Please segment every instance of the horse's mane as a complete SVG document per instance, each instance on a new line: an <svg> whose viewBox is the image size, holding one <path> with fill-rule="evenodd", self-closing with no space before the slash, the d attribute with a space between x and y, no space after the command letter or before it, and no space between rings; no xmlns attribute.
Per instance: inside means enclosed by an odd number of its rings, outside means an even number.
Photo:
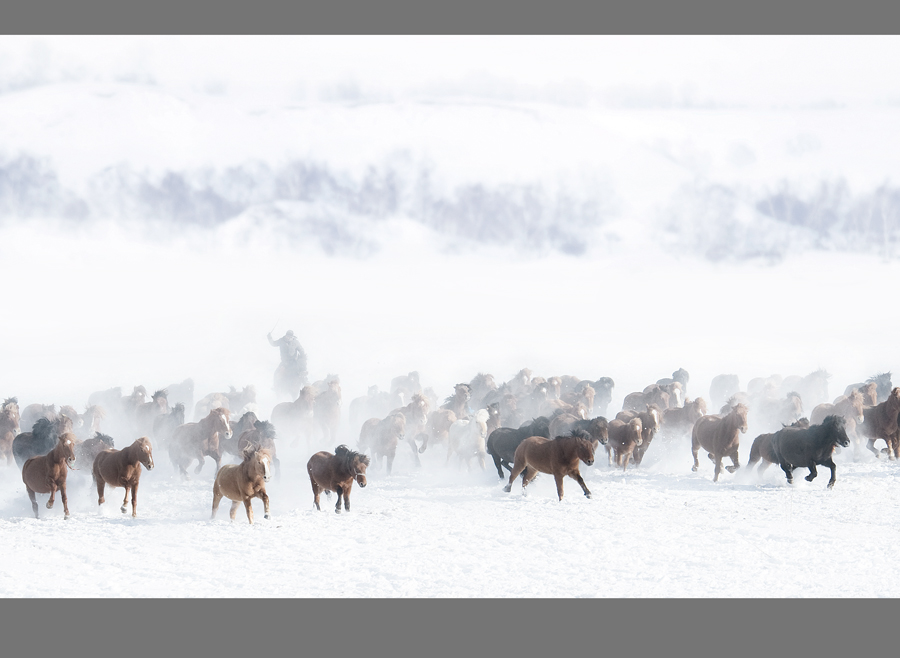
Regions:
<svg viewBox="0 0 900 658"><path fill-rule="evenodd" d="M585 430L576 428L572 429L569 435L560 438L567 438L582 439L588 442L591 442L591 435Z"/></svg>
<svg viewBox="0 0 900 658"><path fill-rule="evenodd" d="M254 426L260 433L262 437L272 439L277 439L274 425L268 421L257 420L254 424Z"/></svg>
<svg viewBox="0 0 900 658"><path fill-rule="evenodd" d="M359 462L368 466L370 462L370 458L366 455L352 450L347 446L343 444L335 447L335 456L337 459L341 468L351 473L353 472L352 465L354 461L358 458Z"/></svg>
<svg viewBox="0 0 900 658"><path fill-rule="evenodd" d="M168 393L167 389L162 389L155 391L151 397L154 401L160 397L167 398Z"/></svg>
<svg viewBox="0 0 900 658"><path fill-rule="evenodd" d="M32 433L34 438L40 440L45 440L49 439L53 432L56 431L55 422L45 417L41 417L33 424Z"/></svg>
<svg viewBox="0 0 900 658"><path fill-rule="evenodd" d="M100 439L103 443L111 448L115 448L114 439L107 435L103 434L97 431L93 438Z"/></svg>
<svg viewBox="0 0 900 658"><path fill-rule="evenodd" d="M7 405L14 404L18 405L18 401L16 397L10 397L5 400L2 407L6 407Z"/></svg>

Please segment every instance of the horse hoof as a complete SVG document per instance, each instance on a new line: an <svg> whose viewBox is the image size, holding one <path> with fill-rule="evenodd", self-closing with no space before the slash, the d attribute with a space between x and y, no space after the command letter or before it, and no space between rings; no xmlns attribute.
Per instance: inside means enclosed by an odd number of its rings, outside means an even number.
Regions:
<svg viewBox="0 0 900 658"><path fill-rule="evenodd" d="M589 499L593 498L592 497L591 494L587 493L584 495Z"/></svg>
<svg viewBox="0 0 900 658"><path fill-rule="evenodd" d="M734 473L736 471L737 467L733 466L726 466L726 470L730 473Z"/></svg>
<svg viewBox="0 0 900 658"><path fill-rule="evenodd" d="M505 492L509 493L511 490L511 486L505 486L503 490Z"/></svg>
<svg viewBox="0 0 900 658"><path fill-rule="evenodd" d="M71 515L69 514L65 514L64 516L64 520L66 520L70 519Z"/></svg>
<svg viewBox="0 0 900 658"><path fill-rule="evenodd" d="M269 514L265 514L264 517L265 519L269 519L271 518Z"/></svg>
<svg viewBox="0 0 900 658"><path fill-rule="evenodd" d="M123 514L127 512L127 510L126 506L122 505L124 506L120 507L120 510Z"/></svg>
<svg viewBox="0 0 900 658"><path fill-rule="evenodd" d="M693 466L692 468L692 472L696 472L698 471L698 467L697 466Z"/></svg>
<svg viewBox="0 0 900 658"><path fill-rule="evenodd" d="M335 512L336 514L340 514L341 512L341 510L340 509L336 509Z"/></svg>
<svg viewBox="0 0 900 658"><path fill-rule="evenodd" d="M48 509L52 509L53 505L53 501L48 501L46 504L46 508Z"/></svg>

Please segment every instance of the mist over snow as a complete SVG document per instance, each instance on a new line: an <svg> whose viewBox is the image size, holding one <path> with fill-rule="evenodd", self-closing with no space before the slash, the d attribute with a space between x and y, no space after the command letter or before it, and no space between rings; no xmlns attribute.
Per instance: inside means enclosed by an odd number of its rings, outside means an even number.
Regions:
<svg viewBox="0 0 900 658"><path fill-rule="evenodd" d="M339 442L356 447L359 430L348 423L349 401L414 370L441 401L482 371L504 382L526 367L543 376L613 377L612 419L626 396L682 367L690 371L689 396L709 398L709 383L718 373L738 373L743 388L752 377L830 372L829 397L878 372L897 371L890 293L900 257L900 187L896 40L877 39L863 49L854 40L737 40L732 50L716 39L507 41L441 40L433 52L423 40L319 39L289 41L144 39L10 39L0 43L0 267L6 290L0 397L82 408L94 391L143 385L150 391L193 377L196 397L253 384L261 419L284 399L272 389L278 353L265 338L293 329L307 353L311 382L339 374L343 398ZM900 495L896 463L848 449L837 455L838 483L826 492L827 468L810 484L800 468L790 489L777 465L760 477L745 468L713 485L711 462L691 473L690 442L656 442L639 469L611 470L602 447L593 466L581 466L592 500L567 478L565 500L557 503L552 476L539 476L524 499L518 481L507 495L491 466L465 471L438 446L421 454L421 469L401 443L392 477L373 468L366 489L354 487L350 514L314 511L306 467L311 446L281 442L282 476L268 485L274 519L227 521L227 504L209 521L213 465L183 483L160 448L157 469L142 476L138 519L121 517L115 488L99 512L87 473L70 473L71 520L63 521L59 502L35 521L17 468L0 465L0 535L8 561L0 567L0 595L9 596L897 596L899 583L888 557ZM134 556L149 568L127 588L121 580ZM834 52L829 75L799 52ZM247 549L262 555L251 582L240 567ZM221 577L202 574L209 552L222 556ZM742 439L741 463L760 427L752 418ZM76 575L58 580L60 564ZM119 449L137 437L115 437Z"/></svg>

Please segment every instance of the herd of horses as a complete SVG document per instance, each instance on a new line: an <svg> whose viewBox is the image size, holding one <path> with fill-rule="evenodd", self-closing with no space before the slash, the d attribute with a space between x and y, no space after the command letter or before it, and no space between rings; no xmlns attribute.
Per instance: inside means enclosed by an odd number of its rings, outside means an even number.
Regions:
<svg viewBox="0 0 900 658"><path fill-rule="evenodd" d="M739 468L740 438L752 424L762 431L751 443L748 466L778 464L791 484L795 468L808 468L808 482L817 477L817 465L830 468L829 489L836 483L835 451L853 445L856 456L863 445L878 457L900 458L900 388L894 388L887 372L847 386L843 394L829 402L826 371L819 370L804 377L770 377L751 380L744 391L736 375L719 375L710 383L709 398L716 413L710 413L704 398L688 396L689 373L682 369L624 397L623 408L611 418L606 417L615 384L609 376L587 381L573 376L542 378L525 369L499 385L490 374L480 373L469 382L458 383L440 405L433 389L421 387L417 371L392 379L389 393L370 386L367 395L350 401L348 434L357 437L357 450L342 444L330 450L312 450L313 446L336 446L341 422L341 387L337 375L303 387L296 399L274 406L270 421L259 419L254 387L213 393L194 404L191 380L149 394L141 385L126 396L118 388L92 394L82 415L73 408L33 403L19 412L17 398L7 398L0 408L0 457L18 466L36 518L39 512L35 494L49 494L47 508L51 508L59 491L66 519L69 515L66 481L69 470L89 470L96 486L98 505L103 505L106 485L126 490L120 511L137 516L137 494L142 470L154 469L153 448L164 450L181 478L200 473L208 457L214 462L212 519L223 497L232 501L231 520L242 503L253 524L252 498L261 499L269 519L268 482L281 473L276 444L286 440L312 454L306 465L315 507L320 510L320 493L337 493L336 512L350 509L349 496L354 482L365 488L368 467L383 468L389 476L399 447L405 444L415 465L421 465L420 453L444 445L447 465L454 457L469 470L473 461L485 470L489 455L508 493L519 477L523 492L539 473L552 474L560 501L566 476L576 481L587 498L592 496L579 470L579 464L593 465L597 448L604 446L610 468L639 467L655 439L671 445L690 440L694 472L700 468L699 452L705 452L714 465L713 481ZM112 434L138 437L127 448L116 449ZM185 421L185 410L194 408L195 421ZM227 455L237 463L222 464Z"/></svg>

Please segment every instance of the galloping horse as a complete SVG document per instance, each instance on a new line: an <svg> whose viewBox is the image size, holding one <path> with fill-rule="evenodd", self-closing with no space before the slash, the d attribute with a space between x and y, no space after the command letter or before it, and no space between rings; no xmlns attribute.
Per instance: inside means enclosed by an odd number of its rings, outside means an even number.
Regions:
<svg viewBox="0 0 900 658"><path fill-rule="evenodd" d="M509 482L504 488L504 492L510 492L514 479L522 474L523 495L526 495L526 487L540 472L554 474L559 501L563 499L563 478L567 475L577 481L583 490L585 496L589 498L592 496L579 472L579 460L588 465L594 464L594 447L589 435L582 430L573 430L569 436L559 436L553 439L535 436L530 437L521 442L515 452L514 465L510 473Z"/></svg>

